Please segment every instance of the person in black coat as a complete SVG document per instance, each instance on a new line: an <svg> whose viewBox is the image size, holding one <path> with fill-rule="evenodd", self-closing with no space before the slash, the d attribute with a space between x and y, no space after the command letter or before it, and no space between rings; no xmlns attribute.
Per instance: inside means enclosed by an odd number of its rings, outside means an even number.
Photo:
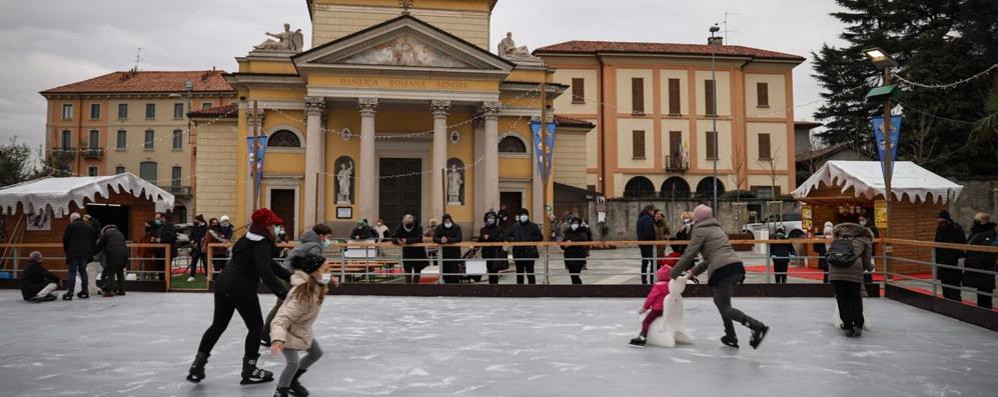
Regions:
<svg viewBox="0 0 998 397"><path fill-rule="evenodd" d="M402 263L405 275L406 284L420 284L420 272L429 265L426 249L422 247L414 247L409 245L422 243L423 230L415 221L414 215L406 214L403 218L401 223L394 234L393 240L395 244L402 246Z"/></svg>
<svg viewBox="0 0 998 397"><path fill-rule="evenodd" d="M128 262L130 254L125 238L116 225L111 224L104 227L97 245L97 251L103 254L105 262L105 266L102 277L105 281L103 288L103 297L112 297L115 295L125 295L124 288L124 269Z"/></svg>
<svg viewBox="0 0 998 397"><path fill-rule="evenodd" d="M586 259L589 254L589 246L561 246L564 251L565 265L571 276L572 284L583 284L580 275L582 270L586 265ZM588 242L593 240L588 228L582 227L580 219L573 216L568 219L568 226L563 233L563 242Z"/></svg>
<svg viewBox="0 0 998 397"><path fill-rule="evenodd" d="M536 284L536 278L534 272L535 259L539 258L539 253L536 246L532 245L530 246L514 246L512 249L517 275L517 284L524 284L524 274L529 284ZM518 218L511 228L511 232L508 239L512 242L538 242L543 241L543 234L538 226L529 220L529 211L522 208L518 212Z"/></svg>
<svg viewBox="0 0 998 397"><path fill-rule="evenodd" d="M963 257L963 252L955 249L935 248L935 259L937 264L951 267L938 266L936 274L938 279L943 285L943 296L947 299L962 302L960 287L963 276L963 271L957 268L959 259ZM966 244L967 242L963 229L951 219L950 213L946 210L940 210L937 219L938 223L934 241L938 243Z"/></svg>
<svg viewBox="0 0 998 397"><path fill-rule="evenodd" d="M506 253L502 247L498 246L492 246L490 247L482 247L481 252L482 258L486 260L489 284L498 284L500 279L499 271L508 266ZM503 230L499 225L499 218L498 214L492 211L488 211L484 216L485 226L480 229L478 242L497 243L506 242L506 235ZM506 266L502 266L505 262Z"/></svg>
<svg viewBox="0 0 998 397"><path fill-rule="evenodd" d="M178 238L175 226L171 220L170 214L162 212L156 214L156 222L158 222L159 230L157 241L164 244L169 244L171 262L167 264L164 259L164 275L169 273L172 261L175 261L178 255L177 244Z"/></svg>
<svg viewBox="0 0 998 397"><path fill-rule="evenodd" d="M75 212L70 215L70 223L66 228L63 235L63 246L69 271L67 283L67 291L63 296L63 300L72 300L77 273L79 273L81 280L81 289L77 296L82 299L89 298L87 264L89 260L94 255L96 250L97 232L87 223L83 220L80 214Z"/></svg>
<svg viewBox="0 0 998 397"><path fill-rule="evenodd" d="M653 217L654 207L647 204L639 214L636 226L636 237L638 241L652 241L656 240L656 234ZM656 269L654 261L654 245L639 245L641 256L641 276L642 284L649 284L649 279L653 282L654 277L652 274Z"/></svg>
<svg viewBox="0 0 998 397"><path fill-rule="evenodd" d="M442 271L444 283L459 283L462 277L459 271L463 262L463 259L460 247L452 246L444 246L441 250L442 259L443 259ZM461 242L463 238L462 232L460 226L454 223L451 214L444 214L442 218L442 223L436 230L433 239L434 243L447 245Z"/></svg>
<svg viewBox="0 0 998 397"><path fill-rule="evenodd" d="M977 289L977 306L991 310L993 306L992 296L981 294L985 293L992 294L996 286L994 274L986 274L968 270L964 272L963 285ZM991 221L990 215L986 213L979 213L975 215L968 244L975 246L998 246L998 234L995 223ZM967 251L964 268L994 272L998 268L996 262L998 255L991 253Z"/></svg>
<svg viewBox="0 0 998 397"><path fill-rule="evenodd" d="M23 271L21 292L24 300L33 303L37 303L56 300L57 298L52 292L56 290L61 280L42 265L43 260L42 255L39 251L32 251L29 256L29 262Z"/></svg>
<svg viewBox="0 0 998 397"><path fill-rule="evenodd" d="M373 229L369 226L366 219L361 219L358 223L356 227L352 230L350 235L352 240L356 240L359 241L373 239L377 237L377 235Z"/></svg>
<svg viewBox="0 0 998 397"><path fill-rule="evenodd" d="M207 275L207 262L206 257L202 250L202 244L207 233L207 225L203 216L199 214L194 219L190 237L190 245L191 249L190 258L189 275L190 279L187 281L194 281L193 279L196 275L198 262L202 263L205 275Z"/></svg>
<svg viewBox="0 0 998 397"><path fill-rule="evenodd" d="M268 208L260 208L251 215L252 222L247 233L235 243L231 260L221 273L215 285L214 298L214 313L212 323L202 336L195 359L190 368L187 380L196 383L205 378L204 367L213 348L228 325L234 312L238 311L248 330L244 345L244 354L241 375L243 385L273 381L273 373L257 367L258 351L264 319L262 315L257 292L261 280L269 291L281 299L285 299L288 291L278 278L290 280L290 273L274 260L279 254L273 230L273 226L284 222Z"/></svg>
<svg viewBox="0 0 998 397"><path fill-rule="evenodd" d="M796 255L796 251L794 247L790 242L784 243L770 244L770 255L774 266L775 280L777 284L783 284L787 283L788 272L789 268L790 257ZM776 240L786 240L787 236L784 228L781 225L776 232Z"/></svg>

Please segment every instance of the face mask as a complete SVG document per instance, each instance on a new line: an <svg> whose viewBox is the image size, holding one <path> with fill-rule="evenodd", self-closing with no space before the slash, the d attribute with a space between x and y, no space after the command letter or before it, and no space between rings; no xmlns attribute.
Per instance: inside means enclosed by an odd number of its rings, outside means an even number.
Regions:
<svg viewBox="0 0 998 397"><path fill-rule="evenodd" d="M275 226L274 229L274 233L280 235L278 234L283 234L283 230L281 227L277 226Z"/></svg>
<svg viewBox="0 0 998 397"><path fill-rule="evenodd" d="M578 229L579 228L579 224L571 224L571 226L570 226L573 231Z"/></svg>
<svg viewBox="0 0 998 397"><path fill-rule="evenodd" d="M868 221L864 219L865 220L860 220L859 223L860 225L865 226L867 225Z"/></svg>
<svg viewBox="0 0 998 397"><path fill-rule="evenodd" d="M488 218L486 221L486 222L488 225L492 225L495 224L496 221L495 218Z"/></svg>
<svg viewBox="0 0 998 397"><path fill-rule="evenodd" d="M529 221L529 216L525 215L521 215L519 218L519 219L521 223L525 223Z"/></svg>
<svg viewBox="0 0 998 397"><path fill-rule="evenodd" d="M157 219L154 223L157 225L160 225L162 222L161 221Z"/></svg>
<svg viewBox="0 0 998 397"><path fill-rule="evenodd" d="M222 226L227 227L229 226L229 222L222 222L221 224Z"/></svg>
<svg viewBox="0 0 998 397"><path fill-rule="evenodd" d="M376 224L378 227L382 226L382 224L383 223L379 222Z"/></svg>
<svg viewBox="0 0 998 397"><path fill-rule="evenodd" d="M318 280L320 284L326 285L330 283L332 279L332 275L328 273L323 273L320 279L321 280Z"/></svg>
<svg viewBox="0 0 998 397"><path fill-rule="evenodd" d="M445 222L444 225L445 228L450 229L453 225L453 223L447 222Z"/></svg>
<svg viewBox="0 0 998 397"><path fill-rule="evenodd" d="M322 248L325 249L330 247L332 243L332 241L327 239L328 240L322 240L321 243Z"/></svg>

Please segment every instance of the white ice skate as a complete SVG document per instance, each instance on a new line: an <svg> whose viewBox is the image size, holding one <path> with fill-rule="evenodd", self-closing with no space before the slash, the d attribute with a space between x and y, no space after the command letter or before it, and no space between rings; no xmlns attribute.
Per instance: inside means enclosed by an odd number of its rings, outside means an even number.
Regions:
<svg viewBox="0 0 998 397"><path fill-rule="evenodd" d="M677 343L692 344L692 339L684 327L684 304L682 295L689 280L689 274L669 281L669 294L664 298L663 315L652 322L647 335L647 344L665 347L674 347Z"/></svg>

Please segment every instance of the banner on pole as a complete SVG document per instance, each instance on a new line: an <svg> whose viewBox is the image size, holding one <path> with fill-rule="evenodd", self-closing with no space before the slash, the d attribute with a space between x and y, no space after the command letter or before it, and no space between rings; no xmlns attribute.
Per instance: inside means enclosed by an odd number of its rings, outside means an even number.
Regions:
<svg viewBox="0 0 998 397"><path fill-rule="evenodd" d="M538 175L546 182L550 174L555 141L556 123L547 123L547 135L546 140L547 150L545 153L540 129L542 124L538 121L532 121L531 126L536 156Z"/></svg>
<svg viewBox="0 0 998 397"><path fill-rule="evenodd" d="M252 177L255 172L254 183L254 193L258 198L261 185L262 173L266 149L268 140L268 136L258 136L254 142L254 137L247 137L248 151L248 158L249 162L248 169Z"/></svg>
<svg viewBox="0 0 998 397"><path fill-rule="evenodd" d="M885 157L884 122L884 117L879 115L872 118L872 124L874 132L875 141L877 145L877 149L883 172L885 179L888 178L886 171ZM900 135L901 120L902 115L892 116L891 125L891 141L892 145L891 155L892 161L897 161L897 151Z"/></svg>

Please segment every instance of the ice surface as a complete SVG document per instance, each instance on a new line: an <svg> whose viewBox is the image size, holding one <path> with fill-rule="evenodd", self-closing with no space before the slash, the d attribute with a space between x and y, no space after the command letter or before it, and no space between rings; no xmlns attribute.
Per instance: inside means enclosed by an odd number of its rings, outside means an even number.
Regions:
<svg viewBox="0 0 998 397"><path fill-rule="evenodd" d="M326 354L301 380L317 396L428 396L432 395L527 396L735 395L740 396L993 396L998 384L998 334L884 299L866 299L867 311L876 326L860 339L845 339L829 322L833 299L777 298L735 298L735 305L773 327L761 350L748 349L748 331L739 327L743 350L737 351L720 346L721 322L710 299L686 298L686 323L695 343L672 349L652 347L639 350L626 345L639 329L641 318L634 314L643 300L586 298L542 299L364 297L330 297L315 327ZM207 379L197 386L183 380L198 342L211 317L212 295L204 294L131 293L125 297L52 302L34 305L22 302L18 291L0 291L0 396L124 396L270 396L275 384L240 386L238 373L245 327L236 317L208 360ZM279 373L283 361L264 352L262 365ZM272 296L261 295L265 311L274 300Z"/></svg>

